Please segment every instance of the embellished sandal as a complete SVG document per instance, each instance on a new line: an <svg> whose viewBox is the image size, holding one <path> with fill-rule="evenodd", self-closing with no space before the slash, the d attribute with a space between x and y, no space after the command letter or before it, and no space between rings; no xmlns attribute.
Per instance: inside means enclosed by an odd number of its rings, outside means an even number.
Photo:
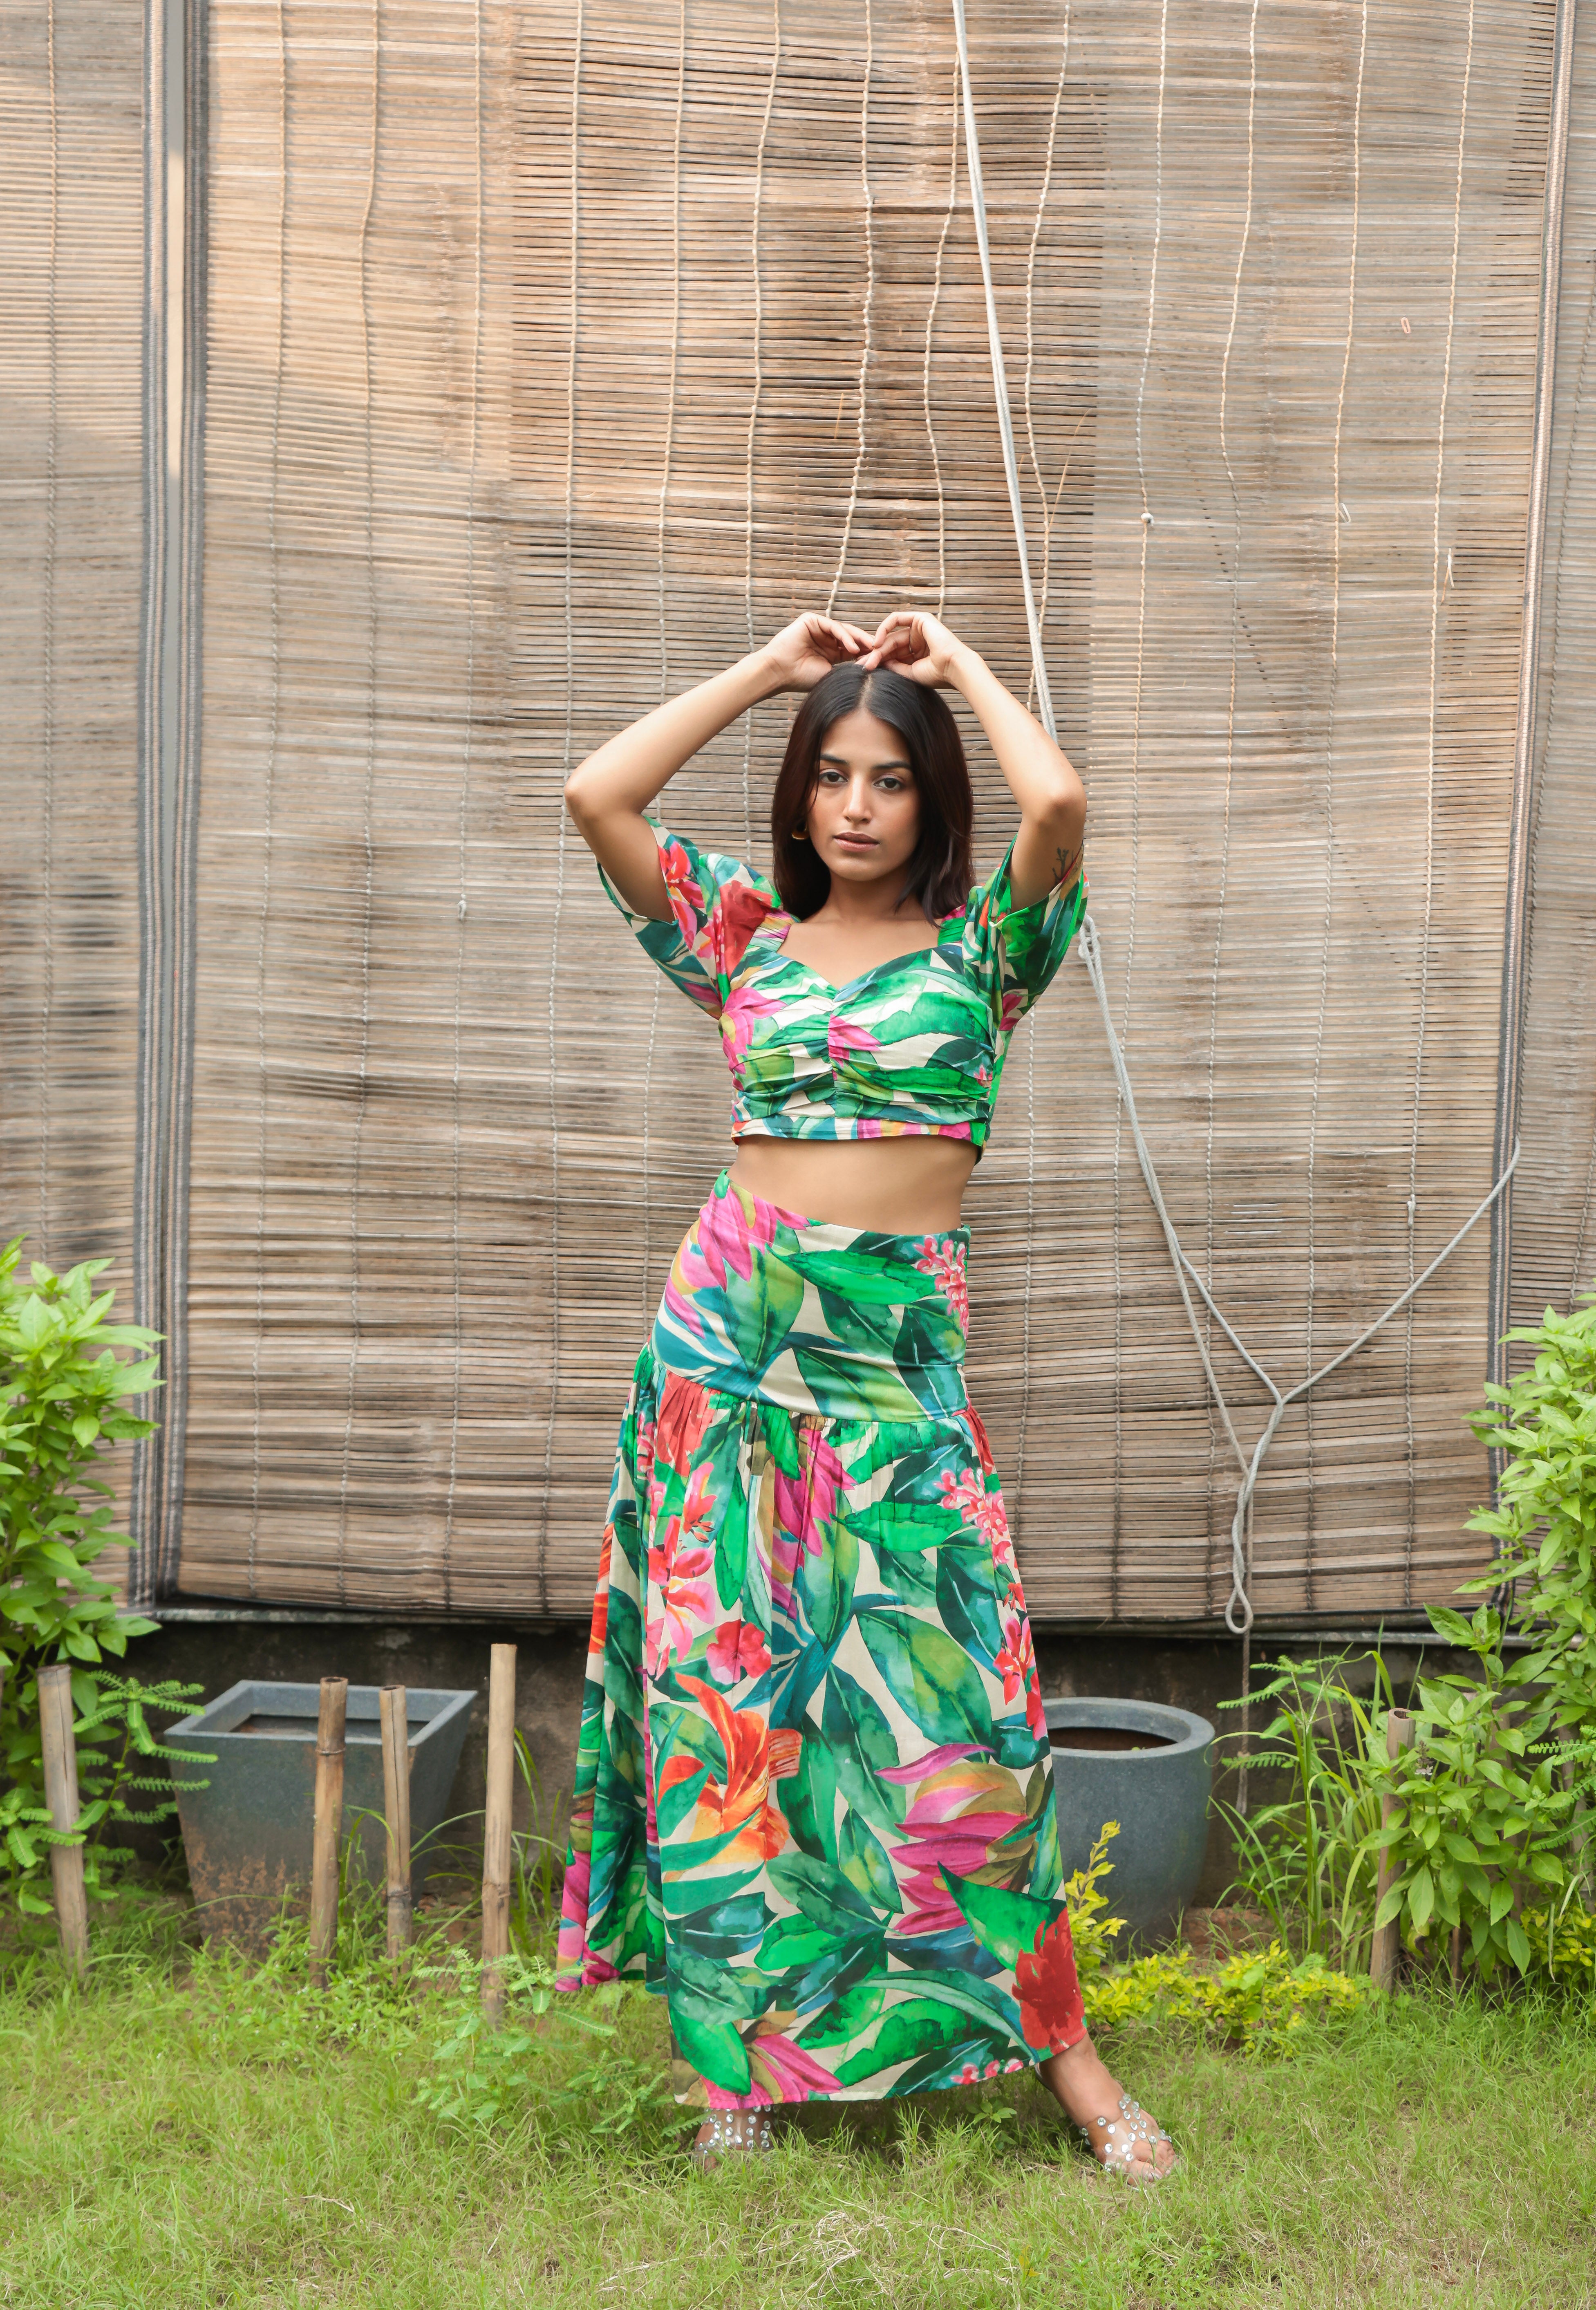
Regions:
<svg viewBox="0 0 1596 2310"><path fill-rule="evenodd" d="M693 2165L705 2173L715 2169L728 2154L750 2154L768 2152L774 2145L769 2113L767 2109L715 2109L701 2128L690 2153Z"/></svg>
<svg viewBox="0 0 1596 2310"><path fill-rule="evenodd" d="M1101 2168L1138 2184L1160 2181L1175 2166L1160 2170L1156 2161L1158 2145L1173 2142L1136 2101L1121 2093L1118 2100L1119 2120L1109 2120L1100 2115L1079 2129ZM1138 2159L1134 2146L1139 2142L1149 2144L1150 2158Z"/></svg>

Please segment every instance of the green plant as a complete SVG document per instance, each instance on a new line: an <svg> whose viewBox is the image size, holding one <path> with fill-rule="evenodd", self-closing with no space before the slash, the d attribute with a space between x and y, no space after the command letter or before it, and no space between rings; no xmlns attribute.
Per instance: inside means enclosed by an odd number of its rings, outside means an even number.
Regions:
<svg viewBox="0 0 1596 2310"><path fill-rule="evenodd" d="M499 1962L505 2004L501 2021L490 2025L481 2004L481 1963L468 1958L417 1968L421 1976L447 1984L432 2047L430 2074L416 2088L416 2100L434 2115L450 2124L489 2128L536 2105L596 2136L628 2133L673 2106L662 2072L619 2050L614 2016L625 1998L641 1993L617 1981L603 1985L591 2002L603 2019L593 2019L568 1998L557 1998L554 1972L545 1958L511 1957ZM606 2042L603 2054L573 2072L568 2057L584 2037Z"/></svg>
<svg viewBox="0 0 1596 2310"><path fill-rule="evenodd" d="M1280 1939L1356 1971L1367 1966L1375 1907L1375 1862L1368 1841L1380 1826L1380 1801L1369 1764L1383 1743L1384 1714L1394 1703L1389 1676L1378 1652L1297 1663L1282 1658L1264 1667L1267 1681L1249 1697L1251 1706L1275 1705L1275 1712L1248 1758L1249 1767L1288 1774L1288 1793L1245 1814L1221 1801L1217 1808L1231 1828L1238 1866L1236 1887L1265 1911ZM1373 1682L1367 1693L1354 1689L1354 1672L1366 1660ZM1245 1705L1234 1699L1219 1705L1228 1709Z"/></svg>
<svg viewBox="0 0 1596 2310"><path fill-rule="evenodd" d="M1522 1920L1533 1967L1555 1983L1590 1993L1596 1990L1596 1915L1581 1906L1566 1903L1557 1907L1544 1905L1525 1908Z"/></svg>
<svg viewBox="0 0 1596 2310"><path fill-rule="evenodd" d="M31 1264L31 1289L18 1281L21 1238L0 1253L0 1674L7 1684L6 1714L15 1714L9 1693L30 1660L66 1659L89 1664L126 1652L127 1638L155 1625L121 1613L113 1589L93 1569L108 1548L129 1545L126 1536L111 1530L110 1488L87 1472L108 1446L149 1434L154 1425L126 1410L127 1402L159 1385L157 1357L123 1359L117 1349L149 1350L158 1336L141 1326L107 1324L114 1292L92 1293L92 1281L110 1263L86 1262L59 1278L39 1262ZM100 1506L84 1506L84 1493L98 1496Z"/></svg>
<svg viewBox="0 0 1596 2310"><path fill-rule="evenodd" d="M205 1785L202 1780L174 1778L169 1767L203 1760L163 1745L149 1723L152 1712L169 1715L187 1714L202 1688L169 1680L150 1685L103 1671L75 1670L72 1677L80 1811L74 1833L56 1832L44 1802L36 1677L22 1689L1 1755L6 1785L0 1789L0 1881L22 1914L48 1915L52 1905L41 1889L50 1846L74 1843L83 1847L85 1881L91 1899L106 1898L116 1865L130 1857L128 1848L110 1841L115 1829L157 1825L176 1816L175 1790ZM149 1772L149 1766L166 1766L167 1772Z"/></svg>
<svg viewBox="0 0 1596 2310"><path fill-rule="evenodd" d="M1086 1869L1072 1873L1063 1886L1078 1978L1083 1986L1100 1974L1127 1922L1123 1918L1109 1914L1109 1898L1098 1889L1099 1880L1112 1873L1113 1863L1106 1858L1107 1843L1120 1833L1120 1823L1106 1820L1091 1848Z"/></svg>
<svg viewBox="0 0 1596 2310"><path fill-rule="evenodd" d="M1390 1760L1379 1754L1368 1760L1371 1781L1394 1805L1391 1822L1370 1834L1368 1850L1386 1850L1394 1877L1378 1908L1377 1924L1396 1920L1410 1943L1432 1943L1441 1930L1459 1935L1457 1950L1487 1981L1505 1964L1522 1974L1530 1968L1532 1950L1520 1914L1527 1896L1562 1900L1571 1893L1577 1873L1570 1839L1571 1816L1590 1785L1596 1740L1556 1744L1548 1739L1557 1707L1552 1696L1531 1688L1530 1664L1505 1662L1501 1615L1482 1605L1470 1619L1441 1607L1430 1609L1436 1633L1475 1656L1479 1673L1420 1679L1413 1708L1414 1743Z"/></svg>
<svg viewBox="0 0 1596 2310"><path fill-rule="evenodd" d="M1521 1665L1521 1678L1543 1683L1552 1700L1554 1728L1574 1738L1596 1732L1596 1295L1593 1291L1566 1318L1548 1307L1540 1325L1509 1332L1507 1340L1534 1346L1533 1364L1505 1386L1488 1386L1490 1402L1471 1422L1479 1437L1505 1455L1496 1507L1478 1510L1470 1525L1490 1534L1497 1543L1498 1558L1488 1576L1470 1585L1476 1591L1510 1583L1514 1589L1513 1620L1534 1639L1531 1656Z"/></svg>
<svg viewBox="0 0 1596 2310"><path fill-rule="evenodd" d="M1263 1953L1232 1957L1214 1974L1200 1972L1189 1948L1153 1953L1102 1976L1082 1993L1088 2019L1093 2027L1109 2028L1142 2017L1165 2024L1198 2029L1256 2054L1293 2050L1310 2017L1332 2019L1354 2012L1374 1994L1369 1983L1328 1968L1316 1952L1297 1959L1278 1940Z"/></svg>

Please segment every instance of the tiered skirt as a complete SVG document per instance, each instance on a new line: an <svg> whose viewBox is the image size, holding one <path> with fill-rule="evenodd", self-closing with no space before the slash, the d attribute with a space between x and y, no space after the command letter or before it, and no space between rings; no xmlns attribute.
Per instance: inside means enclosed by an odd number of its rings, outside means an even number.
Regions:
<svg viewBox="0 0 1596 2310"><path fill-rule="evenodd" d="M1060 1873L1050 1754L1025 1606L991 1452L964 1387L967 1231L901 1237L811 1222L746 1195L724 1173L681 1246L623 1416L593 1615L559 1945L562 1988L637 1976L668 1998L681 2101L724 2108L805 2099L872 2100L968 2082L1042 2061L1085 2034Z"/></svg>

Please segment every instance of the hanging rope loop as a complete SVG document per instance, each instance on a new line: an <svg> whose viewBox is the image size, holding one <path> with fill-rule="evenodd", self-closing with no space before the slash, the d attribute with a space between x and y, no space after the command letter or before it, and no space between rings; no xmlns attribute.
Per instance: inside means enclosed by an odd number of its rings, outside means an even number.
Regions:
<svg viewBox="0 0 1596 2310"><path fill-rule="evenodd" d="M1333 1358L1294 1387L1284 1391L1245 1345L1183 1249L1166 1205L1151 1154L1142 1132L1123 1049L1112 1018L1098 930L1089 913L1080 929L1079 951L1098 1006L1118 1088L1147 1191L1160 1223L1184 1307L1211 1398L1241 1472L1230 1533L1230 1592L1223 1611L1229 1633L1245 1639L1252 1629L1252 1503L1264 1462L1288 1406L1300 1401L1345 1363L1403 1309L1496 1203L1519 1163L1520 1143L1485 1198L1435 1259L1379 1316ZM951 0L958 56L968 178L984 291L995 404L1028 630L1040 718L1056 743L1056 733L1029 565L1013 430L993 284L963 0ZM1193 1286L1215 1323L1272 1401L1269 1418L1250 1455L1241 1445L1193 1298ZM1410 1198L1410 1226L1417 1215Z"/></svg>

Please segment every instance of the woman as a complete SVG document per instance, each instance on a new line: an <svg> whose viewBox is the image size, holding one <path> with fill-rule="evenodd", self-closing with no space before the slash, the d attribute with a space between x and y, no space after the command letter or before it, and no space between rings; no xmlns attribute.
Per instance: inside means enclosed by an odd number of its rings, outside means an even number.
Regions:
<svg viewBox="0 0 1596 2310"><path fill-rule="evenodd" d="M1057 970L1083 913L1084 788L1064 756L976 655L935 618L899 610L873 634L815 614L607 742L569 777L565 798L615 901L659 968L717 1020L734 1082L734 1154L680 1249L622 1422L590 1643L560 1941L563 1987L640 1973L669 1999L680 2099L709 2109L697 2156L768 2146L770 2105L809 2098L875 2099L1035 2067L1106 2166L1141 2182L1168 2170L1173 2149L1108 2073L1086 2036L1061 1887L1050 1757L1027 1618L991 1454L963 1385L967 1234L959 1217L1014 1025ZM758 699L803 690L771 804L775 881L670 835L643 814L675 770ZM944 686L957 687L980 719L1021 814L998 874L971 889L972 790Z"/></svg>

